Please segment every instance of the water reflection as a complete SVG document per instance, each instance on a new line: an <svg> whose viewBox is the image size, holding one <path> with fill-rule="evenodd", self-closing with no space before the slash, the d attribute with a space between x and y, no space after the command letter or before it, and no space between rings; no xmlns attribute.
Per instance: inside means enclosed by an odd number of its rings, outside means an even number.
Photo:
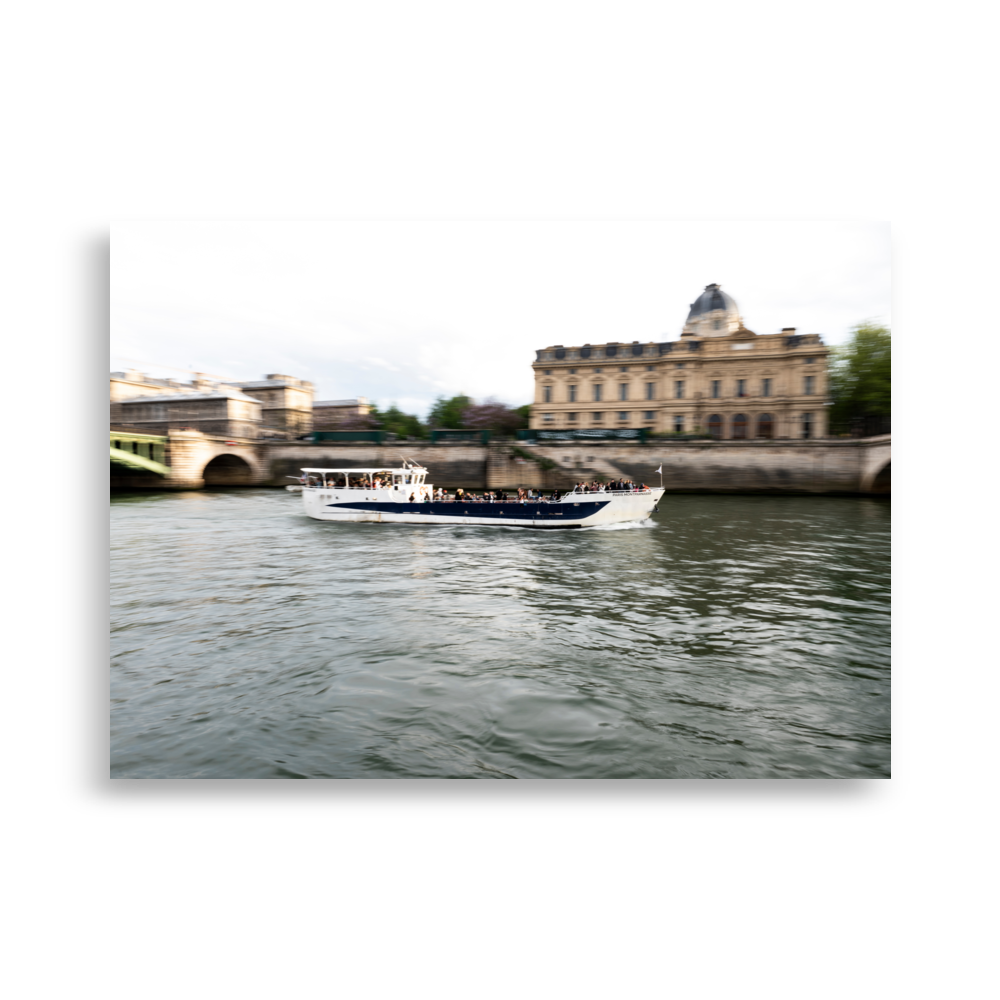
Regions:
<svg viewBox="0 0 1000 1000"><path fill-rule="evenodd" d="M883 777L889 774L889 506L867 499L668 497L651 523L622 530L554 532L467 526L332 525L303 518L295 495L258 490L116 498L112 505L113 573L113 773L123 776L256 777Z"/></svg>

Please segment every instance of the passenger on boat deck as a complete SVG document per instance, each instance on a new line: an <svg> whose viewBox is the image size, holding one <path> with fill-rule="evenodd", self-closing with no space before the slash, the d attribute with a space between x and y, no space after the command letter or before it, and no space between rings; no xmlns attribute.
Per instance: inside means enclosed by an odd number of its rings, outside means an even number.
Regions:
<svg viewBox="0 0 1000 1000"><path fill-rule="evenodd" d="M409 499L409 503L414 503L416 499L414 493L411 493Z"/></svg>

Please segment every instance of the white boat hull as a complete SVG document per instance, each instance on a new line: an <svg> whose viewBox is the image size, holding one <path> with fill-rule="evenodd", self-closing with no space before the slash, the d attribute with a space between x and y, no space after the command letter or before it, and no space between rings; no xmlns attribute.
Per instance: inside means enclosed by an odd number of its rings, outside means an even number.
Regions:
<svg viewBox="0 0 1000 1000"><path fill-rule="evenodd" d="M524 503L484 503L455 500L429 503L408 503L395 498L390 490L307 488L302 491L305 514L318 520L352 522L418 524L459 524L527 527L539 529L581 528L643 520L653 512L663 492L663 488L611 493L569 494L557 502L535 500Z"/></svg>

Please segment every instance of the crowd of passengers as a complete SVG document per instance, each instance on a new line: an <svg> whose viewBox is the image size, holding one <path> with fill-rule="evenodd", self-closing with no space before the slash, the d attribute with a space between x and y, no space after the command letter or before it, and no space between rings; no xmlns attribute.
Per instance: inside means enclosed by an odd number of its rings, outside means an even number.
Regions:
<svg viewBox="0 0 1000 1000"><path fill-rule="evenodd" d="M479 494L458 489L451 495L444 489L435 490L433 496L434 502L474 502L497 503L559 502L563 497L581 493L598 493L642 491L648 489L645 485L626 480L619 480L606 483L579 483L570 491L565 492L555 489L547 496L540 490L520 488L516 491L516 495L502 491L489 491ZM429 502L429 498L424 498L425 502ZM411 496L411 503L415 499Z"/></svg>
<svg viewBox="0 0 1000 1000"><path fill-rule="evenodd" d="M590 483L583 482L576 484L573 493L606 492L620 492L643 491L647 489L646 485L642 483L637 485L633 480L616 480L606 483L594 481Z"/></svg>
<svg viewBox="0 0 1000 1000"><path fill-rule="evenodd" d="M481 494L466 491L459 487L452 496L443 487L433 491L433 495L424 486L418 489L410 488L409 502L522 503L545 501L558 503L566 494L644 491L648 488L643 483L637 485L634 481L622 479L606 483L595 481L590 483L582 482L576 484L573 490L565 494L554 488L548 498L539 490L518 488L515 495L504 491L487 491ZM392 484L391 478L364 475L348 477L348 489L373 489L390 488ZM302 485L312 488L322 488L324 484L322 477L310 475L301 478ZM343 488L343 477L331 477L328 486L334 488Z"/></svg>
<svg viewBox="0 0 1000 1000"><path fill-rule="evenodd" d="M505 491L486 491L480 494L458 488L453 495L442 489L435 490L433 496L434 502L493 503L520 503L539 502L545 500L557 503L563 494L558 490L553 490L548 498L539 490L518 488L516 494Z"/></svg>

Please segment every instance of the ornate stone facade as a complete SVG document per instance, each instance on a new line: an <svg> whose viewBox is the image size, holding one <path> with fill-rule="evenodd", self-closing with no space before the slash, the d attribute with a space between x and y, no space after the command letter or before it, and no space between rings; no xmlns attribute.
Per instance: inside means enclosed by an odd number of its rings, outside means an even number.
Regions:
<svg viewBox="0 0 1000 1000"><path fill-rule="evenodd" d="M533 367L535 379L535 397L530 426L537 429L647 428L650 432L706 432L719 439L813 439L827 436L827 350L818 334L800 334L792 327L775 334L758 335L745 327L734 300L713 283L693 302L679 339L671 342L612 342L568 348L560 344L538 351Z"/></svg>
<svg viewBox="0 0 1000 1000"><path fill-rule="evenodd" d="M237 382L232 383L244 393L259 400L262 405L262 423L264 428L295 438L308 433L313 429L313 404L314 388L312 383L291 376L279 374L267 374L262 381Z"/></svg>
<svg viewBox="0 0 1000 1000"><path fill-rule="evenodd" d="M262 420L260 401L242 393L234 387L221 385L206 393L161 394L128 398L118 403L121 424L154 435L165 435L172 430L195 430L205 434L252 440L259 439Z"/></svg>
<svg viewBox="0 0 1000 1000"><path fill-rule="evenodd" d="M320 431L336 430L346 424L351 424L353 418L367 416L372 408L366 396L346 399L318 401L313 402L313 430Z"/></svg>
<svg viewBox="0 0 1000 1000"><path fill-rule="evenodd" d="M196 373L192 382L152 378L139 371L130 370L123 372L112 372L110 378L110 424L147 428L152 433L165 433L168 428L193 427L204 432L240 437L283 439L299 437L311 431L314 387L310 382L286 375L268 374L261 381L243 382L226 382Z"/></svg>

